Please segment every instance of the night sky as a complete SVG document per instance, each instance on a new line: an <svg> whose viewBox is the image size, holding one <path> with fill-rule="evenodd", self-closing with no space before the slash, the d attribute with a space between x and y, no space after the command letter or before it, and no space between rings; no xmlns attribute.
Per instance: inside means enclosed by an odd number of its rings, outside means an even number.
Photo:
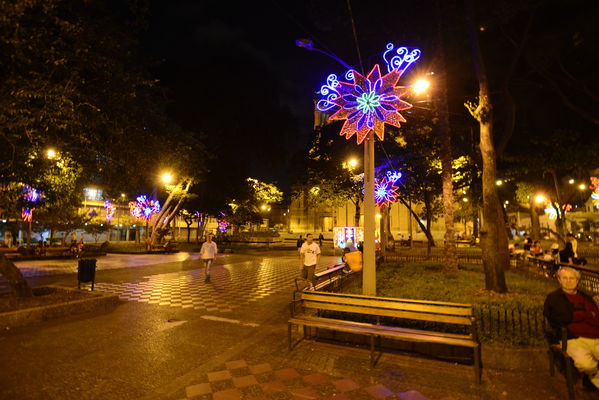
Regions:
<svg viewBox="0 0 599 400"><path fill-rule="evenodd" d="M158 62L153 73L159 78L166 97L170 100L169 115L184 128L200 135L212 156L208 163L211 172L201 186L227 192L248 176L267 181L276 181L285 190L289 190L293 173L293 158L308 142L312 134L313 96L329 73L343 74L345 68L323 55L297 47L295 39L310 38L317 47L334 52L347 63L360 69L346 0L264 1L234 1L156 0L151 3L148 31L141 41L144 55ZM402 79L406 81L418 74L438 69L432 54L438 27L435 17L435 2L408 3L387 0L373 1L351 0L363 61L367 68L382 62L381 54L387 42L423 48L423 55L417 66ZM451 115L466 120L470 118L463 106L463 100L475 99L477 84L469 55L470 46L463 20L462 3L441 2L448 16L443 27L449 90ZM497 8L479 16L478 25L487 28L481 34L483 47L486 40L505 36L504 42L484 49L492 79L507 68L510 40L516 40L529 15L525 11L520 19L512 17L522 11L516 2L499 2ZM536 13L532 32L534 40L550 40L552 34L562 35L566 24L580 24L583 31L597 11L597 6L587 1L573 1L566 5L548 1ZM524 129L520 132L533 131L537 125L536 119L547 115L547 109L537 110L520 113L518 122ZM522 93L531 93L529 85L545 97L543 86L533 81L537 77L524 76L514 82ZM578 77L587 78L592 59L585 62ZM593 47L589 40L598 38L596 28L581 47ZM503 18L513 18L511 24L500 28ZM521 104L523 111L532 101L528 97ZM501 103L496 111L500 128ZM563 123L569 125L571 114L567 113ZM530 73L524 66L518 73ZM561 51L557 40L554 51ZM591 126L591 133L597 133L596 127ZM501 31L507 27L513 31Z"/></svg>

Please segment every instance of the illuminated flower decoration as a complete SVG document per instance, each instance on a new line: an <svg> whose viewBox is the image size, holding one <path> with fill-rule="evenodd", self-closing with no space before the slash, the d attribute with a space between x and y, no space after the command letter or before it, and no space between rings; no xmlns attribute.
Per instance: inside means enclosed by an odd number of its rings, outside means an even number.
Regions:
<svg viewBox="0 0 599 400"><path fill-rule="evenodd" d="M221 233L225 233L227 230L229 226L229 222L226 220L227 216L225 213L221 212L220 212L218 218L217 216L217 220L218 228Z"/></svg>
<svg viewBox="0 0 599 400"><path fill-rule="evenodd" d="M375 186L374 190L375 196L375 202L379 208L389 204L394 203L399 195L397 192L398 187L394 185L394 182L387 179L386 177L381 180L375 182Z"/></svg>
<svg viewBox="0 0 599 400"><path fill-rule="evenodd" d="M595 177L590 177L591 183L590 188L594 190L591 194L591 199L592 201L594 206L598 209L599 209L599 178Z"/></svg>
<svg viewBox="0 0 599 400"><path fill-rule="evenodd" d="M31 222L33 217L33 209L30 209L22 208L22 212L21 215L22 219L26 222Z"/></svg>
<svg viewBox="0 0 599 400"><path fill-rule="evenodd" d="M340 82L336 89L338 96L331 101L340 109L329 118L333 120L346 120L339 134L347 139L356 134L358 144L362 143L370 131L374 131L380 140L384 140L384 127L385 123L398 127L406 120L400 115L399 111L411 108L410 104L400 99L404 92L404 88L395 86L401 75L401 71L393 70L384 76L380 74L379 66L375 65L369 74L365 77L353 70L353 83Z"/></svg>
<svg viewBox="0 0 599 400"><path fill-rule="evenodd" d="M150 220L153 214L160 212L160 205L158 201L150 200L144 195L137 197L136 201L131 201L129 204L131 215L138 218L143 218L147 220Z"/></svg>
<svg viewBox="0 0 599 400"><path fill-rule="evenodd" d="M410 104L400 99L404 94L404 87L395 87L400 77L420 56L421 52L417 49L408 50L405 46L395 49L393 44L389 43L383 57L387 67L388 73L382 77L377 64L366 77L351 69L346 72L345 77L349 82L340 82L335 74L330 74L327 78L327 82L322 86L319 93L322 97L317 103L316 108L321 111L330 111L336 109L330 120L346 120L339 135L349 138L356 134L358 144L362 143L371 130L383 141L385 123L399 128L401 123L406 121L399 111L411 108Z"/></svg>
<svg viewBox="0 0 599 400"><path fill-rule="evenodd" d="M109 200L107 200L104 202L104 206L106 214L106 219L109 224L110 222L113 217L115 213L116 207L115 208Z"/></svg>
<svg viewBox="0 0 599 400"><path fill-rule="evenodd" d="M550 220L554 220L557 219L557 214L556 210L553 206L552 204L547 204L544 210Z"/></svg>
<svg viewBox="0 0 599 400"><path fill-rule="evenodd" d="M40 199L40 195L38 191L34 188L30 187L30 186L25 184L23 190L23 197L25 201L31 203L35 203L39 201Z"/></svg>
<svg viewBox="0 0 599 400"><path fill-rule="evenodd" d="M30 205L37 203L41 199L41 195L36 189L29 186L26 183L23 187L23 193L22 191L24 202ZM23 207L21 215L23 220L27 222L32 222L34 207Z"/></svg>

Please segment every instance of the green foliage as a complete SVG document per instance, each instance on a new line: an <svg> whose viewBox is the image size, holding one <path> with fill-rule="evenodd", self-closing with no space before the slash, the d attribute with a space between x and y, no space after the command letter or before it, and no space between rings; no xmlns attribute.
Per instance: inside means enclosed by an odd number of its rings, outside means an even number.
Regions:
<svg viewBox="0 0 599 400"><path fill-rule="evenodd" d="M47 147L52 147L67 155L82 169L83 179L108 187L118 193L136 190L154 180L154 176L140 172L130 166L144 166L144 170L157 171L164 165L183 174L187 171L196 175L203 173L203 145L166 119L162 94L157 91L156 82L144 70L145 63L135 51L137 44L134 37L142 21L142 16L134 1L126 3L117 18L114 8L99 0L80 1L72 0L29 0L17 2L2 0L0 4L0 46L3 56L0 60L0 154L3 162L0 166L0 182L34 182L40 180L39 158Z"/></svg>

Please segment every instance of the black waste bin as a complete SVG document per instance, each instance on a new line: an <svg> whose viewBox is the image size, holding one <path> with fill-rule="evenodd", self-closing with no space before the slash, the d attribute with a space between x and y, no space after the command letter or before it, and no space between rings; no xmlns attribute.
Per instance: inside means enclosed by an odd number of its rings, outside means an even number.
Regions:
<svg viewBox="0 0 599 400"><path fill-rule="evenodd" d="M78 262L78 287L80 290L80 282L91 282L92 284L91 288L93 291L95 281L96 265L97 259L80 259Z"/></svg>

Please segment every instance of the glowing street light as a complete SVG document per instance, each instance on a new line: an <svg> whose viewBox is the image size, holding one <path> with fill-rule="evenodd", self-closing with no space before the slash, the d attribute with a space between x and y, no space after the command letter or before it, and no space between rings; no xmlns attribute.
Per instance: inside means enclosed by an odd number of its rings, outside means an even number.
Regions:
<svg viewBox="0 0 599 400"><path fill-rule="evenodd" d="M577 187L581 190L585 190L586 189L586 185L585 184L581 184Z"/></svg>
<svg viewBox="0 0 599 400"><path fill-rule="evenodd" d="M413 92L416 94L421 94L427 91L431 85L430 81L424 78L420 78L413 83L411 87Z"/></svg>
<svg viewBox="0 0 599 400"><path fill-rule="evenodd" d="M535 203L540 204L545 203L546 199L544 195L540 194L535 197Z"/></svg>
<svg viewBox="0 0 599 400"><path fill-rule="evenodd" d="M463 202L468 202L469 200L469 199L465 197L463 198L462 199Z"/></svg>
<svg viewBox="0 0 599 400"><path fill-rule="evenodd" d="M569 179L568 183L570 184L574 184L575 180L573 179Z"/></svg>
<svg viewBox="0 0 599 400"><path fill-rule="evenodd" d="M503 183L504 182L500 179L496 181L496 185L499 186L501 186Z"/></svg>
<svg viewBox="0 0 599 400"><path fill-rule="evenodd" d="M54 159L56 156L56 151L53 149L48 149L46 152L46 157L49 159Z"/></svg>
<svg viewBox="0 0 599 400"><path fill-rule="evenodd" d="M164 184L170 184L173 180L173 176L171 173L167 172L161 175L161 179Z"/></svg>
<svg viewBox="0 0 599 400"><path fill-rule="evenodd" d="M353 158L351 159L347 162L349 167L354 168L358 165L358 163L357 159Z"/></svg>

